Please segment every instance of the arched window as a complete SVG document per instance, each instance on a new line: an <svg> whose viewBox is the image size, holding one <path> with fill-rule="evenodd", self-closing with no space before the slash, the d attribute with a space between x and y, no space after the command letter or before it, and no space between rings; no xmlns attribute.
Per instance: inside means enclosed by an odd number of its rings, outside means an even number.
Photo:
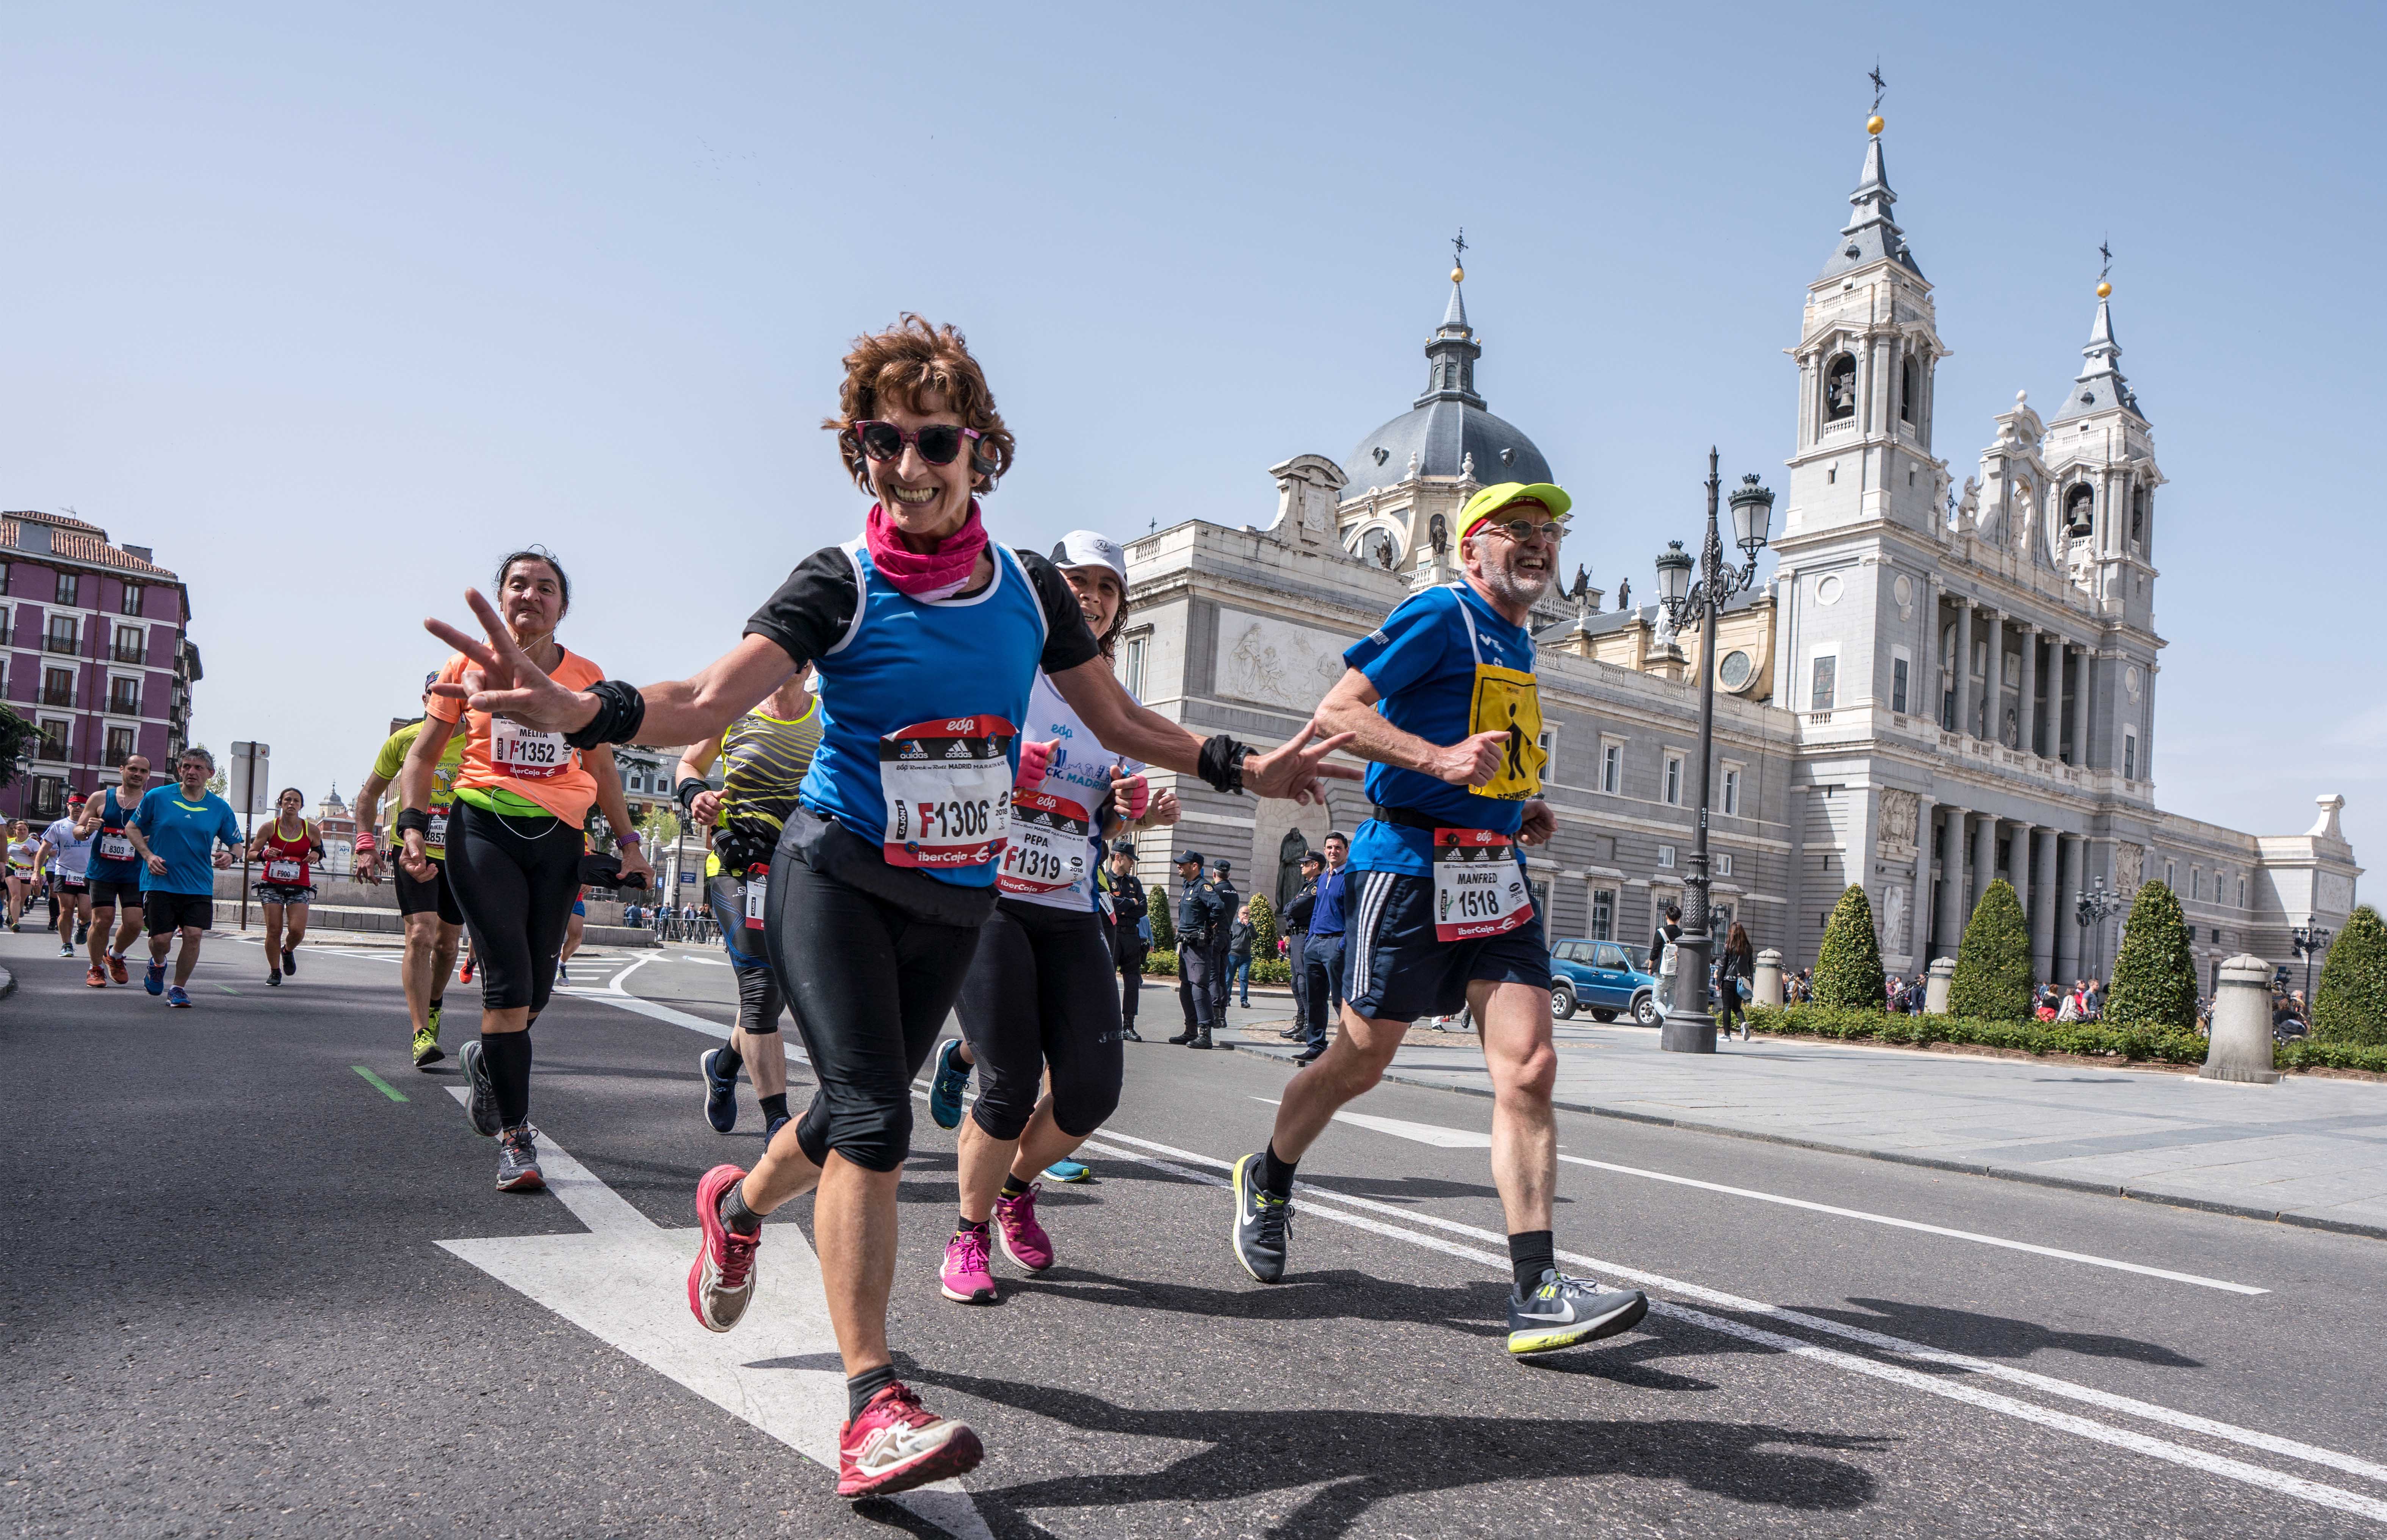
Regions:
<svg viewBox="0 0 2387 1540"><path fill-rule="evenodd" d="M2094 499L2093 489L2088 483L2081 483L2074 486L2066 492L2064 504L2065 524L2068 534L2077 536L2088 535L2091 531Z"/></svg>
<svg viewBox="0 0 2387 1540"><path fill-rule="evenodd" d="M2145 525L2149 501L2148 490L2143 485L2134 487L2131 500L2130 540L2134 546L2144 544Z"/></svg>
<svg viewBox="0 0 2387 1540"><path fill-rule="evenodd" d="M1851 355L1842 353L1830 360L1825 370L1825 398L1826 422L1847 421L1854 415L1856 362Z"/></svg>
<svg viewBox="0 0 2387 1540"><path fill-rule="evenodd" d="M1901 366L1900 415L1902 420L1912 424L1919 423L1919 399L1922 390L1923 372L1919 356L1910 351L1904 356Z"/></svg>

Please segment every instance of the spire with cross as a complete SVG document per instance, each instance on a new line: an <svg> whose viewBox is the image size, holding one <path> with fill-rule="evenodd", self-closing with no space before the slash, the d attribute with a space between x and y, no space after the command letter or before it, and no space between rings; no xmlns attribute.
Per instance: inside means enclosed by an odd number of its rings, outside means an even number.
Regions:
<svg viewBox="0 0 2387 1540"><path fill-rule="evenodd" d="M1871 112L1878 116L1886 88L1886 82L1879 69L1879 61L1877 57L1875 67L1869 73L1869 79L1874 87L1874 95Z"/></svg>

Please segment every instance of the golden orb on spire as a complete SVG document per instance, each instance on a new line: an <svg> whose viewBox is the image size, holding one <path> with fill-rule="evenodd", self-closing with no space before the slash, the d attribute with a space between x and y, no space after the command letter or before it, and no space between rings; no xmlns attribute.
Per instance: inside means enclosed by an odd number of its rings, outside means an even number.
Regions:
<svg viewBox="0 0 2387 1540"><path fill-rule="evenodd" d="M1876 112L1866 120L1866 132L1871 135L1879 135L1886 125L1886 120Z"/></svg>
<svg viewBox="0 0 2387 1540"><path fill-rule="evenodd" d="M1450 281L1455 284L1462 282L1465 276L1463 267L1455 265L1450 273Z"/></svg>
<svg viewBox="0 0 2387 1540"><path fill-rule="evenodd" d="M2102 299L2108 298L2113 291L2110 282L2101 280L2096 288L2096 295Z"/></svg>

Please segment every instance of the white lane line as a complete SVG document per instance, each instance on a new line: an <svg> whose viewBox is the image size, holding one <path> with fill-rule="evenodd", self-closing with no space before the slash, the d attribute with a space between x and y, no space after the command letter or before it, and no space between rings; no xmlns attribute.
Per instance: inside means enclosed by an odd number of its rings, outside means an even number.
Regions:
<svg viewBox="0 0 2387 1540"><path fill-rule="evenodd" d="M548 1187L583 1225L592 1232L611 1234L650 1234L658 1228L629 1202L620 1196L575 1158L542 1134L539 1138L539 1168ZM471 1091L468 1085L448 1088L460 1104L469 1104Z"/></svg>
<svg viewBox="0 0 2387 1540"><path fill-rule="evenodd" d="M1417 1142L1442 1148L1489 1148L1492 1141L1489 1134L1364 1114L1339 1111L1332 1115L1334 1120ZM1253 1100L1279 1105L1275 1099L1254 1096Z"/></svg>
<svg viewBox="0 0 2387 1540"><path fill-rule="evenodd" d="M1560 1257L1602 1275L1694 1298L1716 1307L1751 1314L1947 1368L1958 1369L2126 1415L2328 1467L2375 1481L2387 1482L2387 1466L2349 1455L1963 1354L1577 1254L1561 1252ZM1493 1231L1304 1182L1295 1185L1306 1197L1320 1198L1506 1247L1505 1237ZM1105 1129L1097 1137L1223 1170L1231 1169L1229 1162ZM1127 1154L1127 1158L1145 1161L1201 1180L1223 1183L1222 1180ZM1311 1203L1301 1211L1349 1221ZM1414 1237L1416 1243L1442 1250L1447 1247L1426 1237ZM1504 1254L1495 1258L1505 1269Z"/></svg>
<svg viewBox="0 0 2387 1540"><path fill-rule="evenodd" d="M1645 1179L1997 1247L2143 1275L2245 1295L2262 1295L2272 1291L2259 1287L1926 1223L1562 1154L1558 1158L1572 1164Z"/></svg>

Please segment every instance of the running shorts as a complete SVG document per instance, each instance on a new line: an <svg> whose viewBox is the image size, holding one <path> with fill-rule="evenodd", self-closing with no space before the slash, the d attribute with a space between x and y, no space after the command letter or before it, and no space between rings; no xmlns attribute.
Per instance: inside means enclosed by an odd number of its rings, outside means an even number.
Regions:
<svg viewBox="0 0 2387 1540"><path fill-rule="evenodd" d="M706 886L707 900L732 966L741 972L770 967L765 940L767 928L749 928L746 923L747 886L745 878L724 872L710 878ZM767 904L768 884L764 891Z"/></svg>
<svg viewBox="0 0 2387 1540"><path fill-rule="evenodd" d="M139 909L142 904L142 892L137 879L127 881L97 881L91 884L92 902L95 908L111 908L120 904L127 909Z"/></svg>
<svg viewBox="0 0 2387 1540"><path fill-rule="evenodd" d="M450 925L462 925L463 915L449 887L445 861L433 861L434 876L430 880L417 880L407 873L401 865L394 866L394 882L401 916L436 911L441 922Z"/></svg>
<svg viewBox="0 0 2387 1540"><path fill-rule="evenodd" d="M981 1079L972 1115L982 1130L999 1142L1019 1138L1040 1100L1045 1074L1050 1071L1055 1122L1064 1133L1081 1138L1097 1130L1116 1108L1124 1077L1120 1001L1112 986L1113 962L1105 920L1097 911L1074 912L1003 898L984 928L957 1005L960 1020Z"/></svg>
<svg viewBox="0 0 2387 1540"><path fill-rule="evenodd" d="M70 898L82 895L88 890L88 883L82 878L59 875L54 878L59 894Z"/></svg>
<svg viewBox="0 0 2387 1540"><path fill-rule="evenodd" d="M183 928L205 929L212 928L212 896L206 894L187 894L152 890L143 897L146 933L152 937L168 934Z"/></svg>
<svg viewBox="0 0 2387 1540"><path fill-rule="evenodd" d="M445 855L448 877L473 939L485 1010L541 1009L548 1004L577 883L582 830L553 816L524 817L494 813L461 800L452 810Z"/></svg>
<svg viewBox="0 0 2387 1540"><path fill-rule="evenodd" d="M260 902L284 905L311 903L316 895L316 889L311 885L303 885L271 883L259 883L255 889Z"/></svg>
<svg viewBox="0 0 2387 1540"><path fill-rule="evenodd" d="M1454 1015L1465 1003L1471 981L1519 982L1547 991L1552 983L1543 922L1537 906L1525 925L1495 937L1446 942L1436 937L1432 877L1381 871L1358 873L1356 918L1345 939L1344 1000L1363 1017L1406 1024L1422 1016Z"/></svg>

